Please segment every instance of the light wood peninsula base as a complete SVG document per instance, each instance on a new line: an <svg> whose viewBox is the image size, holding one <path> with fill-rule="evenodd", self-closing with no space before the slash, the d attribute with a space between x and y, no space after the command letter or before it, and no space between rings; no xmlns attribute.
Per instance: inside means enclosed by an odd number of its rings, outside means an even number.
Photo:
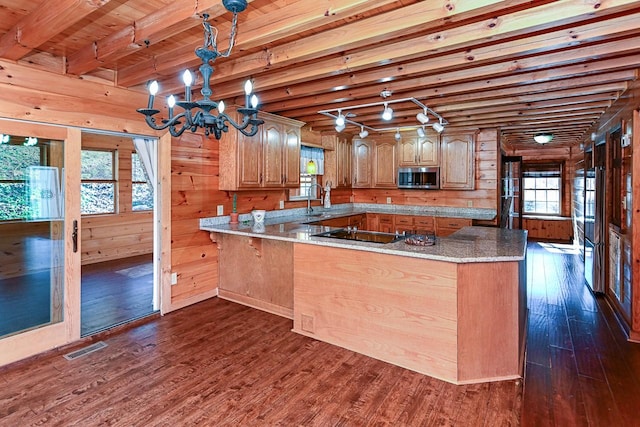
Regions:
<svg viewBox="0 0 640 427"><path fill-rule="evenodd" d="M305 244L294 244L294 332L308 336L456 384L512 379L521 377L525 338L526 306L525 260L496 262L456 263Z"/></svg>

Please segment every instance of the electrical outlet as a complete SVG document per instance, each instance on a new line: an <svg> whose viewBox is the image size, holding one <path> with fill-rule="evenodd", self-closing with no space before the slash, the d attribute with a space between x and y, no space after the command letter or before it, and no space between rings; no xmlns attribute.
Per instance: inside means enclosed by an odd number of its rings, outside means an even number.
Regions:
<svg viewBox="0 0 640 427"><path fill-rule="evenodd" d="M176 285L177 283L177 273L173 272L172 274L171 272L171 285Z"/></svg>
<svg viewBox="0 0 640 427"><path fill-rule="evenodd" d="M217 208L217 215L220 216L224 214L224 206L222 205L218 205Z"/></svg>
<svg viewBox="0 0 640 427"><path fill-rule="evenodd" d="M389 204L393 203L392 202L392 198L391 197L387 197L386 199L386 203Z"/></svg>
<svg viewBox="0 0 640 427"><path fill-rule="evenodd" d="M473 207L473 201L469 200L468 202L467 200L467 207Z"/></svg>
<svg viewBox="0 0 640 427"><path fill-rule="evenodd" d="M279 209L284 209L285 207L285 202L282 200L280 200L279 203Z"/></svg>

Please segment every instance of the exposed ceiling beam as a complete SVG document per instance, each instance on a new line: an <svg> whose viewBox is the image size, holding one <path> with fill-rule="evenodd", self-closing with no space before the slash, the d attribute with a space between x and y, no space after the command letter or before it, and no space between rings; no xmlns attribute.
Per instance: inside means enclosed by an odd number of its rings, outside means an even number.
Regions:
<svg viewBox="0 0 640 427"><path fill-rule="evenodd" d="M109 2L110 0L60 0L53 2L47 2L34 10L31 14L27 15L12 28L0 38L0 57L13 60L19 60L30 52L61 32L65 29L73 25Z"/></svg>

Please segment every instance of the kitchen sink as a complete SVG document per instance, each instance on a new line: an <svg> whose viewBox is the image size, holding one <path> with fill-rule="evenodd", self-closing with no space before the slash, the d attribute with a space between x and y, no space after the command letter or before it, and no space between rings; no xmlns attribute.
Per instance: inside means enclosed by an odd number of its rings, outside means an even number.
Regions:
<svg viewBox="0 0 640 427"><path fill-rule="evenodd" d="M346 240L385 244L395 242L403 239L405 236L392 233L388 233L367 231L346 229L338 229L315 234L312 236L319 237L325 237Z"/></svg>

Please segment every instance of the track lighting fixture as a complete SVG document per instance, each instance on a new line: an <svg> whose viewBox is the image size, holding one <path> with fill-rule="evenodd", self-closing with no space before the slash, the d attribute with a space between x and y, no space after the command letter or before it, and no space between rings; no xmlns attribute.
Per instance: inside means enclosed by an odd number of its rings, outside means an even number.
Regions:
<svg viewBox="0 0 640 427"><path fill-rule="evenodd" d="M384 109L382 115L382 119L388 121L392 119L393 117L393 110L389 107L387 103L384 103Z"/></svg>
<svg viewBox="0 0 640 427"><path fill-rule="evenodd" d="M416 118L420 123L425 124L429 122L429 118L427 115L427 110L425 107L424 112L416 114Z"/></svg>
<svg viewBox="0 0 640 427"><path fill-rule="evenodd" d="M399 129L397 129L395 134L394 136L396 140L396 141L400 141L402 137L399 131Z"/></svg>
<svg viewBox="0 0 640 427"><path fill-rule="evenodd" d="M370 132L395 132L396 138L401 138L399 131L400 127L405 130L411 129L415 129L419 137L424 138L426 134L425 130L427 123L438 133L443 132L445 126L449 124L444 118L435 111L431 109L415 98L406 98L391 100L386 100L390 93L384 92L381 95L384 101L358 105L344 106L336 109L322 110L317 112L331 118L335 121L335 130L339 132L343 131L348 125L360 126L360 138L366 138ZM354 121L353 118L358 116L354 113L358 110L362 111L361 117L365 117L371 115L375 107L383 106L381 118L385 121L394 121L397 119L401 121L407 117L411 117L411 114L406 114L407 104L412 104L419 107L421 111L415 115L418 124L396 123L385 126L368 125ZM402 114L397 114L394 120L394 112L390 105L392 104L400 104L399 110ZM374 120L378 123L377 119L370 118L370 120Z"/></svg>

